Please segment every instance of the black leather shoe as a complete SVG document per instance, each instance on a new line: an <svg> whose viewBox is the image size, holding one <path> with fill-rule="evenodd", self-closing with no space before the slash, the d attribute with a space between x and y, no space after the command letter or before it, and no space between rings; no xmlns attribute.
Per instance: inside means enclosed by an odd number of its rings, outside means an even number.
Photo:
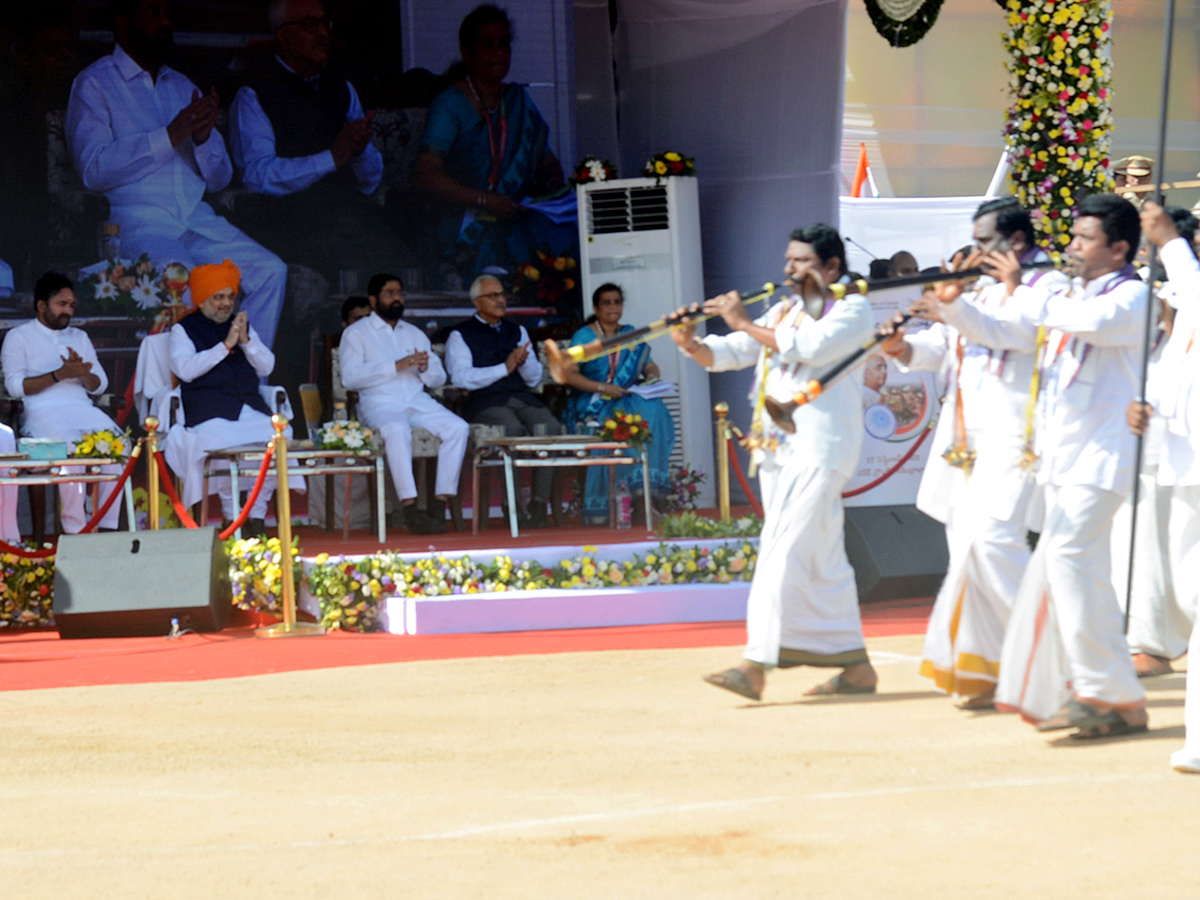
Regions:
<svg viewBox="0 0 1200 900"><path fill-rule="evenodd" d="M546 505L544 501L535 500L531 502L528 511L529 528L545 528L550 527L546 510Z"/></svg>
<svg viewBox="0 0 1200 900"><path fill-rule="evenodd" d="M423 511L414 505L405 506L403 510L403 517L405 526L410 533L420 535L439 533L439 531L444 531L444 526L439 529L437 524Z"/></svg>
<svg viewBox="0 0 1200 900"><path fill-rule="evenodd" d="M265 525L265 521L261 518L248 518L242 529L244 538L258 538L266 540L268 536L267 529Z"/></svg>
<svg viewBox="0 0 1200 900"><path fill-rule="evenodd" d="M444 533L448 530L448 526L446 518L446 505L444 500L434 498L430 503L429 509L426 513L427 517L436 528L436 533Z"/></svg>

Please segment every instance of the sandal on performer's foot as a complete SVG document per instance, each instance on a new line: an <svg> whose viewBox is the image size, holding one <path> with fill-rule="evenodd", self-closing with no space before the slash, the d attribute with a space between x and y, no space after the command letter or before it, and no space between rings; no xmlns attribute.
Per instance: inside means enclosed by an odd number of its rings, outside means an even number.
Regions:
<svg viewBox="0 0 1200 900"><path fill-rule="evenodd" d="M1074 739L1085 740L1116 737L1148 732L1148 723L1133 724L1125 720L1118 711L1114 710L1102 716L1101 720L1086 727L1082 727L1076 732L1069 736Z"/></svg>
<svg viewBox="0 0 1200 900"><path fill-rule="evenodd" d="M1133 655L1133 661L1138 678L1145 678L1156 677L1173 673L1173 669L1170 660L1166 658L1147 653L1138 653Z"/></svg>
<svg viewBox="0 0 1200 900"><path fill-rule="evenodd" d="M1043 732L1073 728L1090 729L1110 723L1110 711L1086 703L1077 699L1071 699L1052 716L1036 725L1038 731Z"/></svg>
<svg viewBox="0 0 1200 900"><path fill-rule="evenodd" d="M978 711L987 711L995 709L995 699L994 690L983 694L973 696L965 697L955 702L955 707L960 710L969 712Z"/></svg>
<svg viewBox="0 0 1200 900"><path fill-rule="evenodd" d="M755 690L746 674L740 669L735 667L719 672L703 676L703 681L755 701L761 701L761 690Z"/></svg>
<svg viewBox="0 0 1200 900"><path fill-rule="evenodd" d="M820 696L840 694L844 695L857 694L875 694L878 687L874 684L868 685L854 685L846 680L843 673L839 673L826 681L805 692L805 696Z"/></svg>

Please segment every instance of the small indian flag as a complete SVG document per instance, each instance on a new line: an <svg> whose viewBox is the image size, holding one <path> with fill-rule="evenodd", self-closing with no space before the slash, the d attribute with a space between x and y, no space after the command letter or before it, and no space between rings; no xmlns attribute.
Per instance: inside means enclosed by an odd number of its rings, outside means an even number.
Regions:
<svg viewBox="0 0 1200 900"><path fill-rule="evenodd" d="M860 152L850 194L851 198L859 198L862 194L862 190L864 183L868 184L873 197L880 197L879 191L872 176L865 143L860 143Z"/></svg>

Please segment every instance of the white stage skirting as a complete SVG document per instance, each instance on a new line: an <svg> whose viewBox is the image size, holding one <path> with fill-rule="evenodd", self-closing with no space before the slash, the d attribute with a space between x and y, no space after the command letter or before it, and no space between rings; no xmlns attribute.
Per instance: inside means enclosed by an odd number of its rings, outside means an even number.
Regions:
<svg viewBox="0 0 1200 900"><path fill-rule="evenodd" d="M391 634L442 634L507 632L744 620L750 583L740 581L727 584L693 584L597 589L593 588L526 590L419 597L392 597L385 600L385 626ZM583 545L480 550L468 554L428 552L398 554L406 561L442 555L452 559L467 555L482 565L499 556L508 556L518 562L534 560L551 567L563 560L584 555ZM588 547L588 554L594 558L622 562L659 550L658 541ZM712 547L747 541L757 545L757 538L731 538L727 539L669 541L667 546ZM320 618L319 604L304 584L299 591L298 606ZM301 561L306 568L314 562L307 557Z"/></svg>

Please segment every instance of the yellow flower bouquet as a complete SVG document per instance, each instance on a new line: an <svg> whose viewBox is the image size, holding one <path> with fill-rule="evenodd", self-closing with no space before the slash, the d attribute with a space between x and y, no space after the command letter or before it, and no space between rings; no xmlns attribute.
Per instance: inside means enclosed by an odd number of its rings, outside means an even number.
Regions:
<svg viewBox="0 0 1200 900"><path fill-rule="evenodd" d="M355 452L366 450L373 446L375 435L374 431L355 420L333 421L324 423L316 434L316 442L321 449Z"/></svg>
<svg viewBox="0 0 1200 900"><path fill-rule="evenodd" d="M111 459L124 457L130 445L131 437L129 432L116 431L108 429L84 434L75 444L71 452L71 457L80 458Z"/></svg>
<svg viewBox="0 0 1200 900"><path fill-rule="evenodd" d="M696 176L695 159L671 150L652 156L646 163L643 170L645 175L657 178L679 176Z"/></svg>

